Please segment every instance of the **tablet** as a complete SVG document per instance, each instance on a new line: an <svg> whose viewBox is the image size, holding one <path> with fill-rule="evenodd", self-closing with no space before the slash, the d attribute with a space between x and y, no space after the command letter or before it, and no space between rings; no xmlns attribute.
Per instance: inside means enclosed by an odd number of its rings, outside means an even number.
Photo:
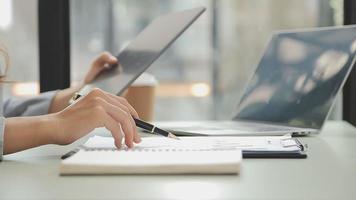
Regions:
<svg viewBox="0 0 356 200"><path fill-rule="evenodd" d="M121 51L117 57L120 64L111 66L106 70L100 73L96 79L92 83L87 85L78 92L83 95L87 94L92 88L99 88L110 93L119 95L124 92L127 87L134 81L159 57L183 32L205 11L205 7L200 7L169 14L159 17L150 23L135 39L130 42L128 46Z"/></svg>

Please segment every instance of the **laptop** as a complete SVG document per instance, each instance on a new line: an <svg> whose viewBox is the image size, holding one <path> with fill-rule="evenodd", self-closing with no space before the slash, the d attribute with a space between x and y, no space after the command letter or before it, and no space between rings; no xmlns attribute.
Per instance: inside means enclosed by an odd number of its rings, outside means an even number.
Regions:
<svg viewBox="0 0 356 200"><path fill-rule="evenodd" d="M204 7L199 7L195 8L172 13L161 16L152 21L144 30L139 33L137 37L130 42L118 55L119 64L115 65L109 66L107 70L102 71L91 84L86 85L77 92L81 95L85 95L90 92L94 88L99 88L105 91L115 94L120 95L167 49L193 22L197 20L202 13L206 10Z"/></svg>
<svg viewBox="0 0 356 200"><path fill-rule="evenodd" d="M283 135L287 134L300 135L306 135L319 132L328 116L337 95L341 90L355 62L356 46L356 26L344 26L340 27L331 27L289 32L278 32L273 35L262 57L239 102L232 119L228 121L157 122L157 126L165 128L178 135Z"/></svg>

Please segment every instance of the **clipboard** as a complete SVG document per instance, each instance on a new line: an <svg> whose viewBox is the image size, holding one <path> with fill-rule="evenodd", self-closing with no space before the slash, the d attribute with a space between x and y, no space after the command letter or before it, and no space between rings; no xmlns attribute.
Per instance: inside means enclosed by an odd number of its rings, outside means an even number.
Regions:
<svg viewBox="0 0 356 200"><path fill-rule="evenodd" d="M302 144L302 142L296 138L286 138L281 140L282 142L287 141L294 141L296 144L291 146L298 146L299 150L291 151L256 151L246 150L242 150L243 156L243 158L296 158L303 159L307 158L307 153L308 145L306 144ZM289 147L292 145L288 145L286 142L283 146L285 147Z"/></svg>
<svg viewBox="0 0 356 200"><path fill-rule="evenodd" d="M247 149L241 148L242 152L243 158L289 158L294 159L292 158L300 159L307 158L307 152L308 146L307 144L303 144L298 138L294 138L289 134L287 134L283 136L252 136L249 138L254 138L258 137L263 138L276 138L280 137L280 141L281 147L285 148L286 149L272 150L263 150ZM236 136L234 137L248 138L248 136ZM182 136L185 137L202 137L194 135L196 136L191 135L193 136ZM288 149L292 147L296 147L292 151ZM213 136L204 136L207 137L215 137Z"/></svg>

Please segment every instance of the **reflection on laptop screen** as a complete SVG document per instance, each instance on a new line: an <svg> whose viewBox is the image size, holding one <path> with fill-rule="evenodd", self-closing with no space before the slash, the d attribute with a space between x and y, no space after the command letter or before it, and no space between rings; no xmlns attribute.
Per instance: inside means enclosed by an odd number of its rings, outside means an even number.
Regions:
<svg viewBox="0 0 356 200"><path fill-rule="evenodd" d="M356 26L347 26L335 28L327 28L303 32L278 33L273 36L264 55L261 60L239 104L236 119L270 122L300 127L320 128L327 116L338 92L345 81L355 61L356 45Z"/></svg>

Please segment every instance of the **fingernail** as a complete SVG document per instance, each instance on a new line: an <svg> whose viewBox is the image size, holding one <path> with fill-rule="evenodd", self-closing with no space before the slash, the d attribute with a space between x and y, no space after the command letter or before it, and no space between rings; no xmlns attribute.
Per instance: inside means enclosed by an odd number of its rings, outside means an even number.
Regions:
<svg viewBox="0 0 356 200"><path fill-rule="evenodd" d="M127 147L130 149L134 146L130 143L131 144L127 144Z"/></svg>
<svg viewBox="0 0 356 200"><path fill-rule="evenodd" d="M119 149L121 149L121 143L115 142L116 147Z"/></svg>

